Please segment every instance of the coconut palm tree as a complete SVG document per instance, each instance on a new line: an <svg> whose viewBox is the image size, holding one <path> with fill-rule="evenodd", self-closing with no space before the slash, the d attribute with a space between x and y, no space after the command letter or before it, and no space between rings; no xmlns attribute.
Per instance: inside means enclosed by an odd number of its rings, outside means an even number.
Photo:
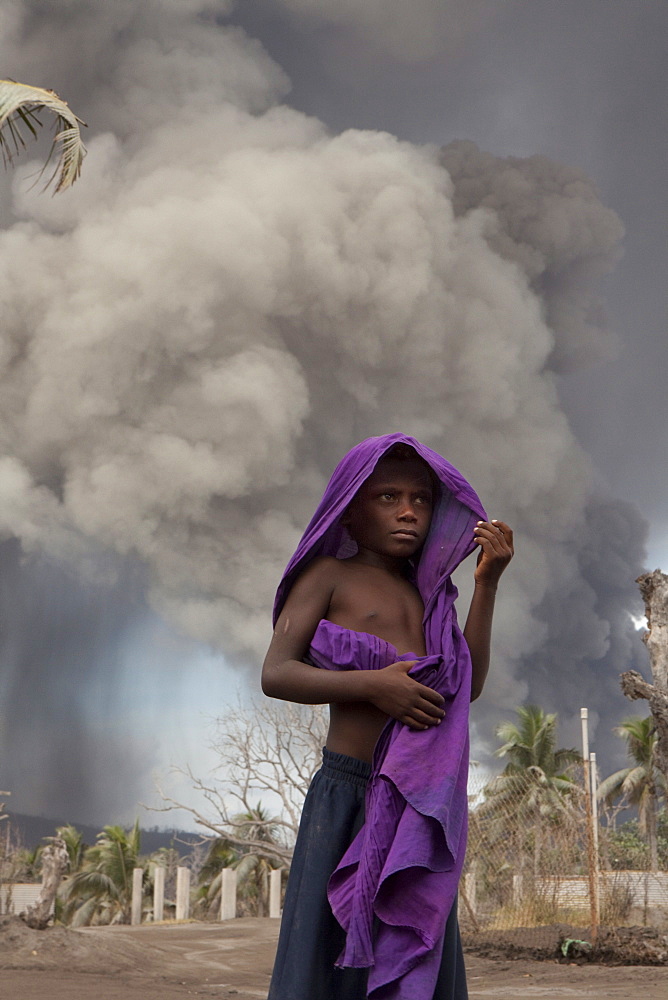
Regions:
<svg viewBox="0 0 668 1000"><path fill-rule="evenodd" d="M80 869L86 848L84 843L82 834L74 827L70 824L56 828L56 835L65 842L69 859L69 872L72 876Z"/></svg>
<svg viewBox="0 0 668 1000"><path fill-rule="evenodd" d="M237 883L241 899L246 902L250 910L257 916L265 916L268 911L269 895L269 873L280 865L280 860L270 852L251 847L245 850L240 847L238 860L233 864L237 871ZM253 844L265 843L269 845L276 843L281 829L279 824L260 803L235 816L232 822L235 837Z"/></svg>
<svg viewBox="0 0 668 1000"><path fill-rule="evenodd" d="M67 881L64 888L63 921L77 927L89 924L128 923L130 919L132 896L132 881L133 869L138 866L140 839L138 820L130 831L123 830L120 826L106 826L98 836L96 844L86 850L80 870Z"/></svg>
<svg viewBox="0 0 668 1000"><path fill-rule="evenodd" d="M0 80L0 149L4 163L10 164L26 145L25 132L37 139L38 131L42 126L41 116L46 110L55 116L55 129L50 152L42 170L42 174L55 153L56 157L55 168L45 187L55 183L55 192L63 191L72 185L79 176L86 151L81 136L80 126L85 124L71 110L67 104L53 91L23 84L10 80Z"/></svg>
<svg viewBox="0 0 668 1000"><path fill-rule="evenodd" d="M25 848L19 848L14 855L13 862L16 867L16 873L15 877L19 880L33 881L38 882L41 876L41 862L44 845L41 844L31 849Z"/></svg>
<svg viewBox="0 0 668 1000"><path fill-rule="evenodd" d="M205 913L211 914L218 911L220 907L220 896L222 885L222 869L233 867L238 860L238 853L225 837L216 837L211 840L207 855L198 876L199 887L197 895L198 905L204 908Z"/></svg>
<svg viewBox="0 0 668 1000"><path fill-rule="evenodd" d="M496 816L496 822L491 824L492 835L502 839L510 833L513 840L527 831L532 832L534 877L540 874L541 857L547 834L576 820L575 803L582 793L572 773L573 767L581 762L581 756L576 749L556 748L557 715L545 712L537 706L529 705L517 708L518 722L503 722L497 729L497 736L505 742L495 753L498 757L508 757L508 762L502 773L491 780L484 790L485 800L477 811L481 821Z"/></svg>
<svg viewBox="0 0 668 1000"><path fill-rule="evenodd" d="M650 857L650 869L655 872L658 868L657 822L659 799L668 792L665 777L656 765L655 751L657 740L653 717L627 717L615 731L626 742L627 754L632 761L631 765L616 772L600 783L597 796L608 805L619 799L637 808L640 830L647 839Z"/></svg>
<svg viewBox="0 0 668 1000"><path fill-rule="evenodd" d="M206 859L200 871L198 879L200 886L197 897L208 913L215 912L220 904L220 894L222 886L222 872L224 868L234 868L237 873L237 886L239 898L252 915L264 916L267 912L269 893L269 873L281 865L281 859L270 850L280 835L281 825L270 816L263 805L259 803L232 817L230 824L231 841L224 837L213 838ZM266 851L261 848L264 843L268 846Z"/></svg>

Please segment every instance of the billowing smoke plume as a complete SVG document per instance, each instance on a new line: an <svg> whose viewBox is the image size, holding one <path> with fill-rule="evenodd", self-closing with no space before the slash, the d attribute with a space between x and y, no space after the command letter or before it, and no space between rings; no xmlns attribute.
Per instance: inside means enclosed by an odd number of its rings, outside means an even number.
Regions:
<svg viewBox="0 0 668 1000"><path fill-rule="evenodd" d="M567 370L614 356L618 337L607 327L605 309L595 283L613 269L619 258L623 226L614 212L602 205L592 182L581 171L538 156L523 159L497 157L480 151L472 142L452 142L440 156L454 183L453 206L457 217L489 211L487 241L502 258L516 263L542 304L545 320L554 337L552 351L545 364L546 370ZM532 628L541 623L536 633L540 648L510 646L511 673L522 679L521 689L525 698L560 709L569 739L576 741L580 705L591 705L591 719L613 719L621 713L618 676L631 663L641 666L645 656L629 621L629 612L641 604L633 581L643 560L646 525L635 507L593 493L589 474L582 468L576 482L562 484L575 490L582 514L569 522L565 533L534 526L548 578L542 601L531 602ZM492 678L493 702L517 703L517 688L499 671ZM517 521L524 531L535 512L541 520L559 515L557 507L551 512L541 504L537 511L522 510ZM598 732L598 750L611 757L618 751L607 725ZM535 578L533 568L527 565L527 582ZM578 462L577 448L571 449L570 460ZM564 503L555 490L555 505Z"/></svg>
<svg viewBox="0 0 668 1000"><path fill-rule="evenodd" d="M444 49L453 54L468 35L484 21L500 14L499 5L492 0L414 0L409 4L399 0L279 0L288 10L316 21L352 29L359 33L366 45L380 46L399 59L408 61L428 59Z"/></svg>
<svg viewBox="0 0 668 1000"><path fill-rule="evenodd" d="M608 352L610 338L596 297L596 281L616 260L622 225L580 174L542 159L499 161L465 143L440 152L402 142L387 134L355 131L332 137L322 124L279 103L288 81L257 44L220 20L227 4L191 2L26 2L13 4L1 23L0 61L5 75L54 87L93 126L83 178L69 194L51 200L28 188L25 169L14 178L14 220L0 234L2 352L0 356L0 529L31 552L99 576L100 554L108 550L146 566L148 601L182 631L217 646L238 662L258 659L269 637L269 609L276 581L337 457L363 436L402 428L447 455L474 483L491 513L516 525L518 557L504 584L491 697L478 716L481 741L489 737L492 719L530 693L547 699L547 707L578 679L593 660L605 673L606 700L611 697L613 671L632 648L627 614L642 553L642 523L630 508L592 501L592 474L559 406L553 367Z"/></svg>
<svg viewBox="0 0 668 1000"><path fill-rule="evenodd" d="M608 328L604 305L596 286L597 280L610 272L618 260L623 229L620 219L612 210L602 205L592 182L582 171L553 162L542 156L521 159L514 157L501 158L482 152L471 142L452 142L443 152L442 160L455 184L453 204L457 217L477 208L491 209L490 224L487 235L490 246L505 259L517 263L542 301L547 324L556 336L550 366L562 370L610 358L616 353L617 339Z"/></svg>

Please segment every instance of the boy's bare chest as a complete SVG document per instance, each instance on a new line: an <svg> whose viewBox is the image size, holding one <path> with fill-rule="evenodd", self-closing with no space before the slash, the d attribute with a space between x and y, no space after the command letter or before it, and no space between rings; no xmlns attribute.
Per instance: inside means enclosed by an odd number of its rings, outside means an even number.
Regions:
<svg viewBox="0 0 668 1000"><path fill-rule="evenodd" d="M328 614L329 618L344 627L376 635L395 646L400 653L412 652L422 656L425 651L423 625L423 603L417 590L406 580L394 578L387 574L352 572L347 574L335 590Z"/></svg>

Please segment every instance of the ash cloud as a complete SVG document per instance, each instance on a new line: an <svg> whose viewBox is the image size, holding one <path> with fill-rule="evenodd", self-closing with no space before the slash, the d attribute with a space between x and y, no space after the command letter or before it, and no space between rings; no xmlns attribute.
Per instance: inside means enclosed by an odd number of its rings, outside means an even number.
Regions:
<svg viewBox="0 0 668 1000"><path fill-rule="evenodd" d="M486 21L503 13L493 0L415 0L409 5L400 0L278 0L290 12L312 21L350 29L358 34L365 44L380 48L399 60L409 62L431 59L445 48L448 53L455 53L464 40Z"/></svg>
<svg viewBox="0 0 668 1000"><path fill-rule="evenodd" d="M13 178L13 217L0 234L2 345L0 356L0 525L5 537L19 538L24 552L94 575L105 550L145 566L148 602L177 628L224 651L240 665L257 662L267 642L273 589L334 463L349 446L369 434L405 429L441 451L472 480L491 512L517 527L518 557L504 584L490 693L477 712L479 739L484 746L499 713L537 691L552 709L569 680L577 685L585 664L604 664L630 646L633 631L626 610L642 556L642 525L633 510L605 502L618 527L613 547L598 523L591 469L560 408L552 370L558 358L580 361L609 351L613 339L596 304L598 279L615 261L623 228L584 176L544 159L500 161L470 146L418 147L385 133L352 130L332 136L320 122L279 103L289 87L285 76L257 43L223 21L228 4L42 2L16 2L2 24L0 54L9 74L54 87L93 126L82 180L67 195L50 200L29 189L27 167ZM35 652L7 659L10 677L47 671ZM50 731L54 740L68 718L56 705ZM61 661L63 675L83 684L83 673ZM19 629L28 636L34 627L27 613ZM104 668L96 657L92 678Z"/></svg>
<svg viewBox="0 0 668 1000"><path fill-rule="evenodd" d="M117 576L117 586L93 586L40 556L24 565L16 539L0 544L0 606L3 612L0 633L0 731L2 784L12 791L11 809L74 821L116 822L135 818L129 809L149 783L155 756L154 740L130 731L119 713L119 674L123 669L123 647L127 634L133 630L144 612L142 578L136 567L126 566Z"/></svg>
<svg viewBox="0 0 668 1000"><path fill-rule="evenodd" d="M613 270L619 260L624 229L616 213L602 204L594 184L583 171L538 155L525 158L496 156L482 151L470 140L450 143L443 151L442 161L455 183L453 203L457 216L464 215L473 209L488 208L491 212L488 239L491 247L503 257L518 264L544 305L546 323L554 333L555 339L550 365L557 371L565 371L616 357L619 340L609 328L603 299L597 287L598 282Z"/></svg>

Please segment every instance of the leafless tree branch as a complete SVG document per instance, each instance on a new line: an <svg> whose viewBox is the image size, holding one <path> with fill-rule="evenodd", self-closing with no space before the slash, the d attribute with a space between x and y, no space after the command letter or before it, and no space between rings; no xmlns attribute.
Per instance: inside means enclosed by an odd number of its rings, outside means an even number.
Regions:
<svg viewBox="0 0 668 1000"><path fill-rule="evenodd" d="M232 845L259 855L289 863L305 796L313 774L319 764L321 749L325 742L327 727L326 710L319 706L314 707L274 701L237 707L216 721L215 732L211 745L218 757L213 780L206 781L193 773L190 767L174 769L188 778L192 786L201 796L205 806L197 808L182 803L158 787L158 791L165 805L154 809L160 813L182 808L191 814L197 824L218 837L226 838ZM268 795L279 803L278 814L265 819L256 814L260 800Z"/></svg>

